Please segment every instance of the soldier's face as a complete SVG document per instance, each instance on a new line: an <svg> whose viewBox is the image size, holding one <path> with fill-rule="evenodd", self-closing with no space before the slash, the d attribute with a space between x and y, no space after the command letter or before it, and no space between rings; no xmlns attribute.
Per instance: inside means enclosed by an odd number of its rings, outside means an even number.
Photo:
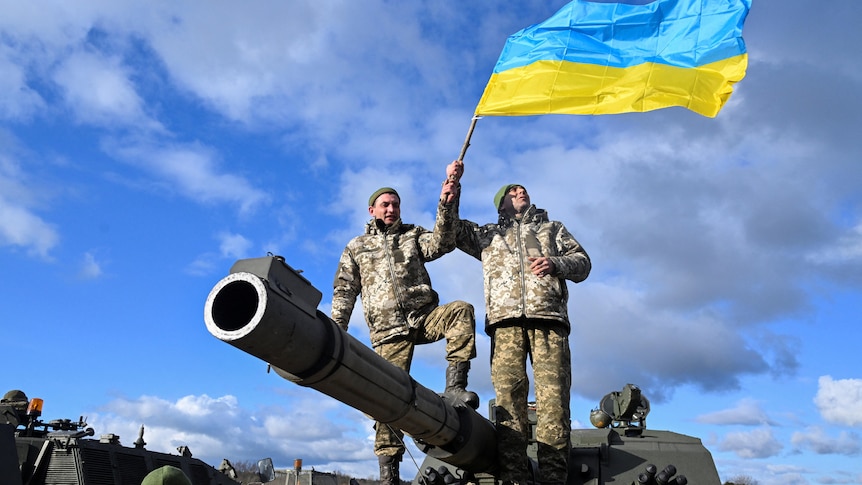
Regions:
<svg viewBox="0 0 862 485"><path fill-rule="evenodd" d="M374 205L369 207L369 214L376 219L382 220L384 224L389 225L397 221L400 217L400 200L397 195L389 193L385 193L376 198Z"/></svg>
<svg viewBox="0 0 862 485"><path fill-rule="evenodd" d="M504 211L510 214L523 214L531 205L529 196L525 188L521 186L513 186L504 197L501 206Z"/></svg>

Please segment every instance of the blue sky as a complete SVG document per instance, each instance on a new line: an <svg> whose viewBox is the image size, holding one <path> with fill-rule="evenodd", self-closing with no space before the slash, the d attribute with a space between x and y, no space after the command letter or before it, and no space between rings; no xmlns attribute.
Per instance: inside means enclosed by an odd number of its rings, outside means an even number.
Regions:
<svg viewBox="0 0 862 485"><path fill-rule="evenodd" d="M367 220L366 197L383 184L400 190L404 221L430 226L445 166L458 155L475 107L507 36L554 13L565 2L406 2L290 1L286 2L92 1L0 1L0 299L2 390L17 388L45 400L45 418L87 416L98 434L113 432L130 445L143 423L149 448L167 452L186 444L196 456L215 463L272 456L278 466L291 467L296 457L320 470L376 477L370 423L361 413L267 373L265 364L209 336L202 317L206 295L237 259L280 253L325 294L321 309L327 312L339 253ZM700 437L713 454L722 480L745 474L764 484L862 483L862 374L856 362L862 282L862 119L862 70L852 50L862 43L858 0L821 1L755 1L744 31L750 59L748 74L715 120L676 108L640 114L479 119L465 162L461 216L481 223L494 220L493 193L504 183L522 183L535 203L566 224L592 257L593 271L586 282L571 286L574 426L583 428L602 396L630 382L639 385L653 404L648 425ZM481 265L457 252L428 265L442 301L469 300L483 321ZM413 375L431 389L443 389L444 347L434 343L418 352ZM479 332L479 353L469 380L484 402L494 396L488 373L488 338ZM367 343L367 328L356 310L349 332ZM416 470L405 461L401 476L411 478Z"/></svg>

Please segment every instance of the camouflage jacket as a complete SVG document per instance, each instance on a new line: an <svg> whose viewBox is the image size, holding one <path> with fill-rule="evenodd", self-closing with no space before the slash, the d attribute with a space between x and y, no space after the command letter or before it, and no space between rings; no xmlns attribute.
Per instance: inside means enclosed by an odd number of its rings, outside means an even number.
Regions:
<svg viewBox="0 0 862 485"><path fill-rule="evenodd" d="M457 247L466 253L482 261L486 312L486 331L505 320L524 317L534 319L547 319L557 321L569 329L568 308L568 288L565 280L580 282L586 279L591 269L591 262L585 250L560 222L548 220L547 212L532 205L519 221L501 213L498 224L479 225L462 219L458 224ZM526 259L532 256L545 256L550 258L555 266L555 274L539 278L530 271L530 262Z"/></svg>
<svg viewBox="0 0 862 485"><path fill-rule="evenodd" d="M361 294L365 319L369 327L371 344L375 346L398 336L407 335L411 328L416 328L423 323L425 318L439 303L439 296L432 288L431 281L424 265L455 249L455 222L458 217L458 203L448 204L439 203L434 230L430 231L422 227L398 221L387 228L373 219L366 225L365 234L353 238L342 253L335 276L331 318L346 331L357 297Z"/></svg>

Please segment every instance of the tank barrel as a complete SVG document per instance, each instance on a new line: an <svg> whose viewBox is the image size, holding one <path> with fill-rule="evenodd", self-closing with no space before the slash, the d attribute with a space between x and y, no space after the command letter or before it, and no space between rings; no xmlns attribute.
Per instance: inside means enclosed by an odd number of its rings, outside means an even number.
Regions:
<svg viewBox="0 0 862 485"><path fill-rule="evenodd" d="M320 292L278 256L237 261L229 275L218 282L208 296L205 307L205 320L208 331L217 338L272 365L279 375L299 385L315 389L411 436L422 451L442 461L476 473L491 471L495 460L495 430L493 424L470 408L447 400L413 380L407 372L391 364L336 325L330 318L318 310Z"/></svg>

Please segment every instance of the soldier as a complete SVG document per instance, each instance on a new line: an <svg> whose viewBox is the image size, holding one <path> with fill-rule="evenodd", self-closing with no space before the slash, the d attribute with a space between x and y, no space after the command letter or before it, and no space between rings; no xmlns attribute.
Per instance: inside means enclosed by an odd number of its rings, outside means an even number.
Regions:
<svg viewBox="0 0 862 485"><path fill-rule="evenodd" d="M0 423L8 424L15 428L21 424L26 425L28 420L27 411L29 400L23 391L15 389L7 392L0 400Z"/></svg>
<svg viewBox="0 0 862 485"><path fill-rule="evenodd" d="M439 295L433 290L425 264L455 249L455 222L458 218L459 187L455 181L447 180L443 184L433 231L400 221L400 195L392 188L386 186L374 192L368 200L368 211L372 218L366 225L365 233L352 239L344 250L335 275L332 305L332 319L346 331L357 297L361 295L366 322L369 328L371 344L376 353L400 368L409 372L415 345L434 342L446 338L447 365L445 393L475 409L478 405L478 395L466 390L469 360L476 357L474 306L460 300L439 306ZM379 460L382 485L400 484L399 465L404 451L403 432L377 422L374 450Z"/></svg>
<svg viewBox="0 0 862 485"><path fill-rule="evenodd" d="M496 193L494 203L499 215L499 223L480 226L464 219L458 223L457 248L482 261L486 310L486 331L491 337L491 373L496 396L495 410L497 426L499 478L505 482L525 483L529 477L526 451L529 432L527 412L529 381L526 371L526 359L530 358L534 374L537 409L536 439L540 482L566 484L571 430L569 405L571 380L571 364L568 337L570 326L567 309L568 293L566 280L580 282L586 279L591 269L590 259L579 243L560 222L549 220L546 211L531 204L527 190L521 184L506 184ZM457 181L463 172L463 162L455 160L447 169Z"/></svg>

